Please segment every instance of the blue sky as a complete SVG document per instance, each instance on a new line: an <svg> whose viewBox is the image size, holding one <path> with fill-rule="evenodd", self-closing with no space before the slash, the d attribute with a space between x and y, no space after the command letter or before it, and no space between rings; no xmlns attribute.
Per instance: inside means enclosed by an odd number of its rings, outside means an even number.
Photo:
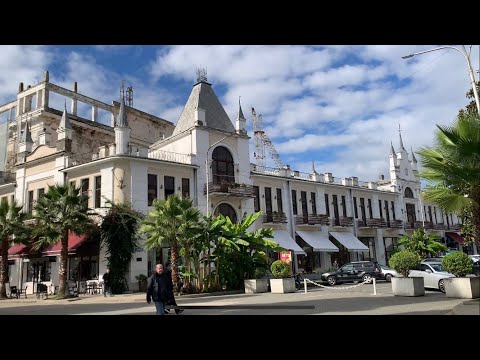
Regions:
<svg viewBox="0 0 480 360"><path fill-rule="evenodd" d="M105 46L0 46L0 104L13 100L20 80L26 85L41 81L45 69L49 69L50 81L71 89L75 80L80 93L109 103L118 99L121 80L134 88L134 107L176 123L195 81L196 67L207 67L208 78L233 122L237 113L239 95L251 131L251 106L263 117L264 127L284 162L297 170L309 172L313 160L318 172L332 172L335 177L357 176L362 180L376 180L380 174L388 175L388 156L391 139L398 149L398 126L400 122L405 146L409 149L431 144L435 125L451 123L460 108L468 103L465 94L470 87L465 59L454 50L442 50L404 60L400 56L436 47L436 45L304 46L218 46ZM473 46L472 59L474 69L478 71L478 46ZM63 108L64 98L52 98L53 107ZM79 113L89 114L88 107L79 107ZM100 113L101 121L108 122L109 115Z"/></svg>

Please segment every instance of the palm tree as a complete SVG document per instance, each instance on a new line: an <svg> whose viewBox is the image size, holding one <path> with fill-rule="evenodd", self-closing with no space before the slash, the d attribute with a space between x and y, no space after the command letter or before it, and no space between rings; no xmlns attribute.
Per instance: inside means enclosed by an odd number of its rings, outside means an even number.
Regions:
<svg viewBox="0 0 480 360"><path fill-rule="evenodd" d="M174 287L177 291L179 286L178 269L179 246L180 242L185 242L189 232L189 228L194 226L198 221L200 214L199 210L193 207L193 200L186 198L181 198L176 195L172 195L166 200L156 199L153 204L153 209L148 213L147 218L142 221L140 228L140 233L148 235L144 244L145 250L150 250L165 247L170 247L171 253L172 280Z"/></svg>
<svg viewBox="0 0 480 360"><path fill-rule="evenodd" d="M437 203L440 208L448 213L460 213L468 207L472 208L473 220L476 230L476 241L479 242L480 230L480 116L476 113L465 113L458 117L452 126L438 126L435 136L435 146L423 148L418 152L421 158L421 164L425 169L419 175L430 182L429 186L425 189L423 196L425 200Z"/></svg>
<svg viewBox="0 0 480 360"><path fill-rule="evenodd" d="M426 235L424 228L419 229L415 230L412 236L404 235L397 243L397 245L402 245L405 249L417 254L423 258L427 257L429 254L435 256L441 252L445 252L449 249L445 245L435 240L438 237L434 234Z"/></svg>
<svg viewBox="0 0 480 360"><path fill-rule="evenodd" d="M0 204L0 231L1 253L0 282L0 298L7 298L6 291L6 284L8 280L8 250L13 241L18 242L28 237L29 228L23 224L27 217L26 213L22 212L22 206L19 206L15 203L9 205L7 201L2 201Z"/></svg>
<svg viewBox="0 0 480 360"><path fill-rule="evenodd" d="M61 247L59 273L59 289L58 298L68 297L67 288L68 235L71 232L80 235L86 234L93 224L92 220L88 217L88 210L86 206L89 197L80 193L81 189L69 184L67 185L59 185L49 186L47 192L37 202L35 206L35 218L37 222L36 235L39 237L34 246L35 250L47 245L61 243Z"/></svg>

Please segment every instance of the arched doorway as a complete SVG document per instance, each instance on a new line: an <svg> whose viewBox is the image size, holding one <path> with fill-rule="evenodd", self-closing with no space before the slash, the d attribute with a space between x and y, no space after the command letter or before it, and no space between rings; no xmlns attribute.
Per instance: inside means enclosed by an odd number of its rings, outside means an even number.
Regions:
<svg viewBox="0 0 480 360"><path fill-rule="evenodd" d="M414 198L413 191L408 187L405 188L404 197L407 198Z"/></svg>
<svg viewBox="0 0 480 360"><path fill-rule="evenodd" d="M212 167L213 183L218 184L222 182L235 182L234 171L234 164L233 157L229 150L223 146L219 146L214 149L212 156Z"/></svg>
<svg viewBox="0 0 480 360"><path fill-rule="evenodd" d="M233 223L237 223L237 215L235 209L230 205L226 203L222 203L216 207L215 211L215 215L221 214L225 216L225 217L229 217L230 219Z"/></svg>

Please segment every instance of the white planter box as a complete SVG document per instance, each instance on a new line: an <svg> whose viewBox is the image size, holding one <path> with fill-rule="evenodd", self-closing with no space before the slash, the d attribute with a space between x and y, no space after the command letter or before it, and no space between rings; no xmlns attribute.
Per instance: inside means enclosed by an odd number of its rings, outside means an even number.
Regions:
<svg viewBox="0 0 480 360"><path fill-rule="evenodd" d="M395 296L424 296L425 294L424 281L424 277L392 277L392 291Z"/></svg>
<svg viewBox="0 0 480 360"><path fill-rule="evenodd" d="M250 279L248 280L244 280L245 293L261 293L268 292L268 279Z"/></svg>
<svg viewBox="0 0 480 360"><path fill-rule="evenodd" d="M286 278L282 279L270 279L270 285L272 294L273 293L292 293L296 291L295 286L295 282L293 278Z"/></svg>
<svg viewBox="0 0 480 360"><path fill-rule="evenodd" d="M478 277L474 278L466 277L464 278L450 278L444 279L445 283L445 291L447 297L458 298L462 298L471 299L480 297L480 278Z"/></svg>

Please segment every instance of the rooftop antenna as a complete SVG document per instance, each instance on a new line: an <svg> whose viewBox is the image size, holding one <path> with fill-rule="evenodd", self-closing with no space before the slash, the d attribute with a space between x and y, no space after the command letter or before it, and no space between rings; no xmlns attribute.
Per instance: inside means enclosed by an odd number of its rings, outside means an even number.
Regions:
<svg viewBox="0 0 480 360"><path fill-rule="evenodd" d="M199 82L207 82L207 69L205 68L197 68L196 71L196 81Z"/></svg>
<svg viewBox="0 0 480 360"><path fill-rule="evenodd" d="M120 100L125 100L125 80L122 80L120 91Z"/></svg>
<svg viewBox="0 0 480 360"><path fill-rule="evenodd" d="M126 97L125 102L127 106L132 107L133 107L133 88L132 86L128 86L126 92Z"/></svg>

